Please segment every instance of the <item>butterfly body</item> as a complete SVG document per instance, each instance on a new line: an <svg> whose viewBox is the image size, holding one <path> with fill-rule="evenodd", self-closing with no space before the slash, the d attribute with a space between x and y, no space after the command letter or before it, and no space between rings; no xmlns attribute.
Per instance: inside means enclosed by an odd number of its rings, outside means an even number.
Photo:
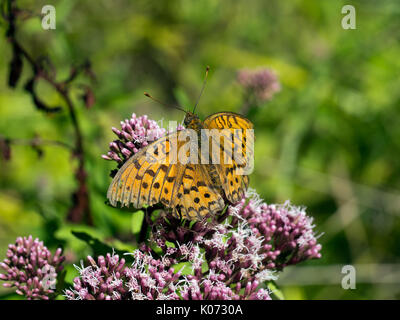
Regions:
<svg viewBox="0 0 400 320"><path fill-rule="evenodd" d="M204 129L204 125L200 118L195 114L188 111L185 116L184 123L185 127L196 131L197 135L198 148L201 148L202 134L201 130ZM209 164L204 165L206 169L210 176L213 186L217 189L219 193L223 196L222 184L216 167L212 163L212 159L209 159ZM199 153L199 164L202 160L201 153Z"/></svg>
<svg viewBox="0 0 400 320"><path fill-rule="evenodd" d="M204 128L203 123L199 117L195 114L190 112L187 112L184 119L184 124L186 128L190 128L194 130L199 133L201 129L203 129Z"/></svg>
<svg viewBox="0 0 400 320"><path fill-rule="evenodd" d="M235 170L239 165L234 160L232 164L212 163L211 154L205 164L201 151L198 155L197 163L187 163L173 162L169 157L173 149L180 131L177 131L155 141L144 148L130 158L120 169L110 185L107 196L111 204L115 206L119 203L122 207L132 205L137 208L160 203L173 210L174 215L184 218L198 220L203 218L209 214L214 214L223 210L226 201L234 203L240 200L248 186L248 175L236 175ZM196 143L199 151L204 129L214 129L219 130L252 129L253 126L250 121L238 114L227 112L223 112L212 115L201 121L199 117L193 113L187 112L184 120L185 130L195 130L197 137ZM235 137L232 148L239 145L244 146L243 141ZM149 155L157 157L158 162L153 163L145 157ZM218 151L223 156L226 151L222 146ZM183 142L178 142L178 148L182 147Z"/></svg>

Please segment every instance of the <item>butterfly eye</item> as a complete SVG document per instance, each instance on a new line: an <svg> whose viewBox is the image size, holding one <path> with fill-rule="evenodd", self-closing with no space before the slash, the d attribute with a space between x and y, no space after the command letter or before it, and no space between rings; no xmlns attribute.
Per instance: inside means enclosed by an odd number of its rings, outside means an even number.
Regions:
<svg viewBox="0 0 400 320"><path fill-rule="evenodd" d="M191 118L187 116L186 116L184 120L184 125L187 126L190 124L191 120Z"/></svg>

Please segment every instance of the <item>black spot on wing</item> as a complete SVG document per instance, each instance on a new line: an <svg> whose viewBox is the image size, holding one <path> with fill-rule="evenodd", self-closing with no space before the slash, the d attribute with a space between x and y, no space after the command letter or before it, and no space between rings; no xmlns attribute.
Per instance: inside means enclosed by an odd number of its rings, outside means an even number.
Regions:
<svg viewBox="0 0 400 320"><path fill-rule="evenodd" d="M151 169L149 169L144 173L150 175L152 177L156 176L155 175L155 172Z"/></svg>
<svg viewBox="0 0 400 320"><path fill-rule="evenodd" d="M137 170L141 168L141 166L140 162L136 159L135 161L134 159L134 165Z"/></svg>

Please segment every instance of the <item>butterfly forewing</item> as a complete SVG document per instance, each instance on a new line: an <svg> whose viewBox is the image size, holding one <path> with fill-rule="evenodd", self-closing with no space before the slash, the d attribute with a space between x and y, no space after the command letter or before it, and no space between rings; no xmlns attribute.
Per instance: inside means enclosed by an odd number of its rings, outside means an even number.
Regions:
<svg viewBox="0 0 400 320"><path fill-rule="evenodd" d="M114 178L108 190L107 196L111 205L116 206L118 202L123 206L128 206L131 204L138 209L145 204L152 204L160 202L163 187L168 174L176 164L171 164L168 156L173 144L176 139L177 133L175 132L154 142L143 148L129 159L120 169ZM176 172L175 168L172 172Z"/></svg>
<svg viewBox="0 0 400 320"><path fill-rule="evenodd" d="M209 176L204 167L198 164L189 164L183 165L178 161L171 161L169 154L172 149L172 144L177 142L176 136L177 132L160 139L142 149L125 163L114 178L109 188L107 196L111 205L115 206L119 203L122 207L131 205L136 208L141 208L146 205L161 203L167 207L173 208L174 215L189 219L200 219L210 214L214 214L224 209L224 202L221 195L213 185ZM183 142L178 142L178 150Z"/></svg>

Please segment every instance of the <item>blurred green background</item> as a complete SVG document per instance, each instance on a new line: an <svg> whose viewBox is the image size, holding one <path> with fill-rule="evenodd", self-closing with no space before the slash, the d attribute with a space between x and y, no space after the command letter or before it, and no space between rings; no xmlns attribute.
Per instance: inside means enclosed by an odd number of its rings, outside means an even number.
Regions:
<svg viewBox="0 0 400 320"><path fill-rule="evenodd" d="M181 112L158 105L143 95L145 90L166 103L177 102L185 107L193 106L201 86L206 65L211 67L208 84L197 111L203 117L217 111L240 111L245 94L236 79L237 71L243 68L267 67L276 70L283 88L270 102L260 105L247 116L256 124L255 170L251 177L251 186L269 203L282 203L289 198L294 204L307 206L307 212L315 218L316 230L325 233L320 239L323 257L288 269L277 282L287 299L400 299L400 84L400 3L396 0L369 1L273 0L226 1L208 0L130 1L36 0L19 2L21 7L40 13L42 5L51 4L56 8L57 30L42 30L39 18L28 20L19 27L18 38L34 56L49 54L61 79L68 75L71 64L78 64L88 58L97 77L95 86L96 104L87 110L75 95L87 153L86 167L89 174L90 197L94 227L65 224L65 217L71 204L70 196L76 186L73 174L76 164L65 149L55 146L44 147L45 154L40 158L32 148L13 144L11 161L0 160L0 259L4 257L8 243L13 242L17 236L31 234L42 239L51 247L61 244L66 247L69 261L76 262L88 253L86 244L72 237L70 230L85 230L119 249L130 250L133 246L135 229L131 213L111 208L104 204L106 191L111 179L108 174L115 165L100 158L114 138L111 128L134 112L138 115L148 114L149 118L182 121L184 116ZM28 140L37 134L44 139L61 140L72 144L74 136L67 111L50 116L37 111L23 89L10 90L6 84L11 51L1 28L0 44L0 135ZM341 268L349 263L357 269L357 286L354 291L341 288ZM343 30L341 9L347 3L356 7L357 30ZM61 99L48 85L41 83L38 88L40 95L51 105L63 103ZM22 81L27 80L31 72L26 67Z"/></svg>

